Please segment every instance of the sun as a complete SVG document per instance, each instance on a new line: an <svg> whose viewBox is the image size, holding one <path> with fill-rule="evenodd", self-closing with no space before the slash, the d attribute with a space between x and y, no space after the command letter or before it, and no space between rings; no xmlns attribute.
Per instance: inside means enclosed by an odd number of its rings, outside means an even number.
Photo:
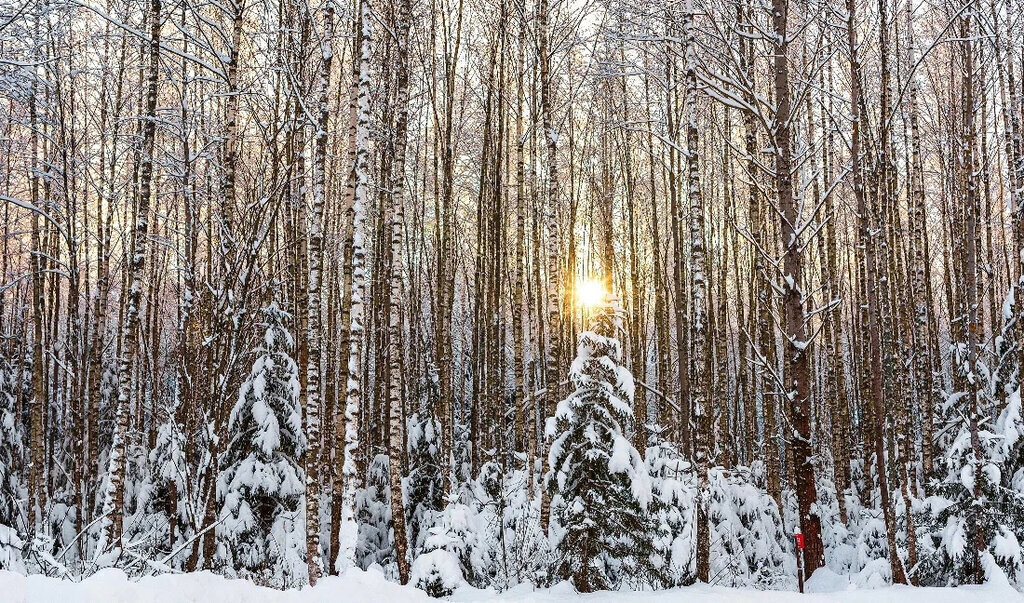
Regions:
<svg viewBox="0 0 1024 603"><path fill-rule="evenodd" d="M602 282L593 278L579 282L577 286L577 300L580 305L588 307L597 307L603 305L606 300L606 294Z"/></svg>

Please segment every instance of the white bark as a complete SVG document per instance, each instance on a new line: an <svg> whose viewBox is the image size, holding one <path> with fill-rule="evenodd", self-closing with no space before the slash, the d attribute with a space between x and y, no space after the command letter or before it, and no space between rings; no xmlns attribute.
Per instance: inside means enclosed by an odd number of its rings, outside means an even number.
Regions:
<svg viewBox="0 0 1024 603"><path fill-rule="evenodd" d="M360 2L360 20L361 24L357 81L357 115L355 141L356 148L354 173L352 252L352 282L349 332L350 342L345 414L342 513L336 567L340 571L354 566L354 558L358 532L355 516L355 495L360 486L359 477L355 463L359 445L358 425L362 393L361 385L364 302L366 278L365 265L365 241L366 219L365 212L368 182L369 131L370 111L369 102L370 80L370 47L372 39L370 0Z"/></svg>

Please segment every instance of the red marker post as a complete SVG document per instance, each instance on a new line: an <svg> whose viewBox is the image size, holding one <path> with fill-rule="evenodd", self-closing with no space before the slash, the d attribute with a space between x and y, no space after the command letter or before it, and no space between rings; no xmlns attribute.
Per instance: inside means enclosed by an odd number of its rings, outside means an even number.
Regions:
<svg viewBox="0 0 1024 603"><path fill-rule="evenodd" d="M800 532L794 533L795 543L795 549L797 565L798 588L800 593L804 592L803 552L805 547L804 535Z"/></svg>

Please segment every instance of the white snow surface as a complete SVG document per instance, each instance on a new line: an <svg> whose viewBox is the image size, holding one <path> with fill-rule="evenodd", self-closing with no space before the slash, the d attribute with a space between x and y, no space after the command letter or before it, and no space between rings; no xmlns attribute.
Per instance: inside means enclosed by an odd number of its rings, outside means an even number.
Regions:
<svg viewBox="0 0 1024 603"><path fill-rule="evenodd" d="M172 603L199 602L230 603L260 603L283 602L294 603L337 602L399 603L433 601L425 593L410 586L401 586L386 580L379 572L350 569L341 577L323 577L316 587L284 591L258 586L248 581L227 579L209 572L154 576L132 581L119 569L105 569L78 583L40 575L27 576L0 570L0 599L6 603L39 602L69 603L76 602L130 603L141 602ZM454 602L587 603L665 603L679 601L697 603L1024 603L1024 595L996 580L984 585L949 588L921 588L894 586L877 589L851 590L847 580L830 572L820 576L816 573L808 582L809 594L801 595L794 592L748 590L701 585L653 592L603 592L580 596L568 582L543 591L524 585L499 593L464 587L447 599Z"/></svg>

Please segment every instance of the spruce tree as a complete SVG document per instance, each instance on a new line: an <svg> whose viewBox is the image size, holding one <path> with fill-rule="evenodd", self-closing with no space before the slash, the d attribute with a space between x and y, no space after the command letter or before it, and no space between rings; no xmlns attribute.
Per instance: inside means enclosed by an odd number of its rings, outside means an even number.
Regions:
<svg viewBox="0 0 1024 603"><path fill-rule="evenodd" d="M20 514L19 500L23 494L18 474L15 470L15 460L20 458L23 450L19 428L15 420L17 377L15 363L11 362L4 356L0 356L0 525L16 528L16 522Z"/></svg>
<svg viewBox="0 0 1024 603"><path fill-rule="evenodd" d="M429 403L428 398L424 398L419 411L407 420L407 440L409 464L409 474L406 480L406 492L410 541L414 558L424 550L424 541L430 528L436 520L436 516L444 507L444 487L442 471L442 459L439 444L440 424L431 409L437 406ZM436 396L432 395L430 399L436 400Z"/></svg>
<svg viewBox="0 0 1024 603"><path fill-rule="evenodd" d="M1019 387L1008 396L1005 407L997 414L994 422L987 418L978 426L977 445L973 445L969 417L962 409L967 395L961 392L949 396L946 405L954 427L952 440L944 448L945 477L935 485L935 495L927 500L931 512L931 537L921 571L922 583L928 585L953 585L977 581L979 570L991 575L994 563L1013 579L1021 572L1022 554L1017 535L1024 531L1024 470L1021 463L1024 452L1024 421L1022 417ZM982 393L981 398L988 404L994 402Z"/></svg>
<svg viewBox="0 0 1024 603"><path fill-rule="evenodd" d="M750 468L739 466L728 472L718 468L711 470L711 503L710 508L712 549L711 554L711 574L719 577L717 584L729 584L730 577L734 586L776 587L792 574L792 552L787 549L788 537L776 502L764 487L764 467L762 461L755 461Z"/></svg>
<svg viewBox="0 0 1024 603"><path fill-rule="evenodd" d="M656 436L658 440L648 447L646 457L647 470L652 479L652 501L649 511L656 529L656 536L653 541L659 562L657 576L665 577L666 586L690 585L696 580L695 567L695 550L694 533L696 481L693 474L692 465L673 444Z"/></svg>
<svg viewBox="0 0 1024 603"><path fill-rule="evenodd" d="M15 460L21 457L23 450L19 429L15 419L15 395L17 384L15 364L0 354L0 570L22 571L24 566L21 552L24 544L18 534L18 524L21 514L19 501L24 495L20 479L15 467Z"/></svg>
<svg viewBox="0 0 1024 603"><path fill-rule="evenodd" d="M300 460L305 447L299 399L298 368L291 355L294 340L283 325L290 316L273 303L263 310L265 329L263 340L256 349L254 362L229 418L230 441L223 458L224 469L218 481L218 498L221 506L220 533L225 543L229 565L256 578L280 584L288 584L304 574L302 526L296 524L301 515L304 483Z"/></svg>
<svg viewBox="0 0 1024 603"><path fill-rule="evenodd" d="M994 443L1000 464L998 495L995 502L1001 519L992 536L992 551L996 561L1010 578L1019 581L1024 577L1024 558L1019 535L1024 534L1024 409L1022 405L1020 388L1010 395L995 424L996 439Z"/></svg>
<svg viewBox="0 0 1024 603"><path fill-rule="evenodd" d="M188 445L187 436L176 422L172 420L161 425L157 431L155 447L149 454L150 474L150 481L154 488L150 505L162 506L168 521L167 530L168 548L176 549L178 540L183 540L186 535L182 530L187 530L188 522L185 500L189 485L187 480L188 468L186 464L185 451Z"/></svg>
<svg viewBox="0 0 1024 603"><path fill-rule="evenodd" d="M570 579L581 593L613 588L625 578L636 575L659 574L659 568L655 567L654 526L648 508L652 497L650 479L643 461L628 437L633 425L633 376L622 363L622 346L616 336L622 325L614 304L610 303L599 312L594 328L579 335L577 356L569 369L575 391L558 404L554 420L554 438L549 454L546 484L551 493L556 557L552 577L563 580Z"/></svg>
<svg viewBox="0 0 1024 603"><path fill-rule="evenodd" d="M355 551L355 564L362 569L367 569L375 564L388 569L394 562L394 549L391 537L391 513L389 479L389 457L385 454L376 454L369 463L363 487L357 492L355 509L358 528L358 536Z"/></svg>

